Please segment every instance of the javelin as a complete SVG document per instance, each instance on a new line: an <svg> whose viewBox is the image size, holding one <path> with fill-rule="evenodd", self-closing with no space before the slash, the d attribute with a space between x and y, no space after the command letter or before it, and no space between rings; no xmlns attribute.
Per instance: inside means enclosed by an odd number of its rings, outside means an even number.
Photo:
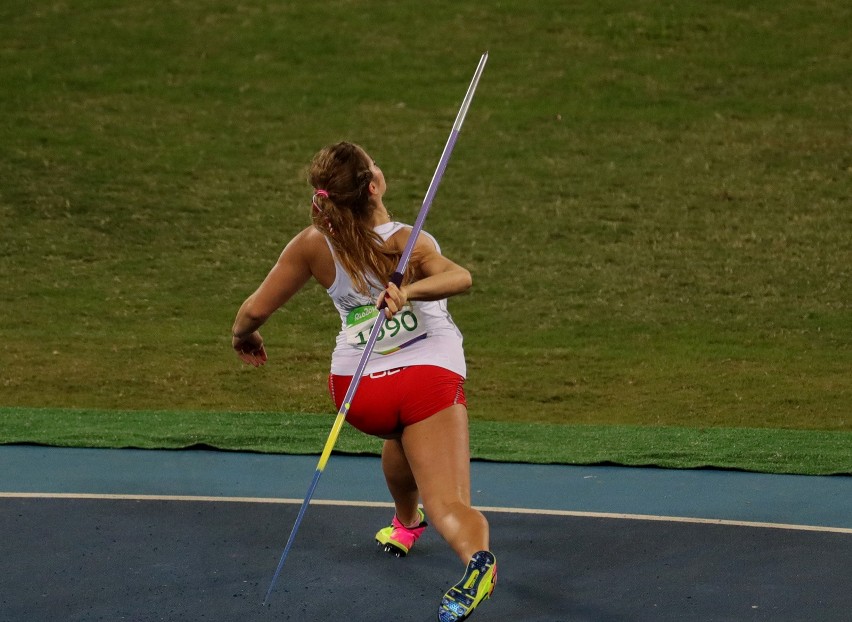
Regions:
<svg viewBox="0 0 852 622"><path fill-rule="evenodd" d="M283 567L307 508L315 491L321 475L335 445L367 363L377 340L385 320L385 313L379 313L370 334L351 382L342 403L318 463L316 470L264 599L263 603L266 604ZM487 52L482 55L452 128L448 139L397 267L390 280L399 287L411 256L415 242L420 233L434 197L449 160L488 57Z"/></svg>

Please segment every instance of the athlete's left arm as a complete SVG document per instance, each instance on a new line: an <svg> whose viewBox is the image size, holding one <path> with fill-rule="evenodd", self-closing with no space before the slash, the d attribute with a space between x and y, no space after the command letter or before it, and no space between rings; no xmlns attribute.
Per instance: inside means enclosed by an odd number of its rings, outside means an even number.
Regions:
<svg viewBox="0 0 852 622"><path fill-rule="evenodd" d="M256 291L245 300L239 309L232 328L232 346L243 361L254 366L262 365L267 361L267 356L261 335L258 330L277 309L284 304L299 290L305 285L312 275L310 264L311 250L317 243L311 239L311 227L304 230L291 241L282 252L278 260Z"/></svg>
<svg viewBox="0 0 852 622"><path fill-rule="evenodd" d="M386 316L391 317L400 310L408 300L428 301L441 300L467 291L472 285L472 277L468 270L439 253L433 241L421 233L414 247L409 268L415 275L415 279L399 288L391 282L379 297L377 304L387 301Z"/></svg>

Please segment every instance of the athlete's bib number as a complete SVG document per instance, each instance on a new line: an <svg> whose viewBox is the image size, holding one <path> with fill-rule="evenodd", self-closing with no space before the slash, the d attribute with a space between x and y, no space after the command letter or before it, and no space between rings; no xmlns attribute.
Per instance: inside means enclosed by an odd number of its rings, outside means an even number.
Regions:
<svg viewBox="0 0 852 622"><path fill-rule="evenodd" d="M425 327L413 309L407 309L386 320L379 332L374 352L386 355L395 352L417 340L422 339L426 334ZM361 349L365 347L379 312L375 306L371 305L354 308L347 316L345 332L348 344Z"/></svg>

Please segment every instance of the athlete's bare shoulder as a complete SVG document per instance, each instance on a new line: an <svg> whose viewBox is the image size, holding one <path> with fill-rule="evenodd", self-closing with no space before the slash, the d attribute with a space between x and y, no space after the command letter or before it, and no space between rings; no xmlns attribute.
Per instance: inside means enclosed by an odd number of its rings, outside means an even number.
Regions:
<svg viewBox="0 0 852 622"><path fill-rule="evenodd" d="M305 228L295 235L286 246L285 251L297 254L305 259L309 259L319 255L323 255L322 251L328 251L327 245L321 232L312 226Z"/></svg>
<svg viewBox="0 0 852 622"><path fill-rule="evenodd" d="M408 242L414 227L406 225L393 234L387 241L390 247L397 252L402 252ZM437 250L435 244L430 236L421 230L415 243L413 251L415 255L428 254Z"/></svg>
<svg viewBox="0 0 852 622"><path fill-rule="evenodd" d="M311 225L298 233L290 242L285 249L284 253L290 252L299 257L308 265L313 276L325 287L329 287L335 278L335 270L333 257L323 234L315 227Z"/></svg>

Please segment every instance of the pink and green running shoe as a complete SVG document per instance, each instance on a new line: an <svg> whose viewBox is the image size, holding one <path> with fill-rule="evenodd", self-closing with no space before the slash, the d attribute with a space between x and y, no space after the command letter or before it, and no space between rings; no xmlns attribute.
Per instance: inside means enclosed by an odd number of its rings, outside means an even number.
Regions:
<svg viewBox="0 0 852 622"><path fill-rule="evenodd" d="M418 508L419 522L417 526L410 528L403 525L395 515L390 526L384 528L378 531L376 535L376 540L379 546L383 547L384 551L397 557L403 557L407 555L417 540L422 534L427 526L424 513L422 509Z"/></svg>
<svg viewBox="0 0 852 622"><path fill-rule="evenodd" d="M467 619L478 605L491 596L497 579L497 565L495 556L490 551L479 551L472 556L463 578L444 595L438 613L438 622L460 622Z"/></svg>

